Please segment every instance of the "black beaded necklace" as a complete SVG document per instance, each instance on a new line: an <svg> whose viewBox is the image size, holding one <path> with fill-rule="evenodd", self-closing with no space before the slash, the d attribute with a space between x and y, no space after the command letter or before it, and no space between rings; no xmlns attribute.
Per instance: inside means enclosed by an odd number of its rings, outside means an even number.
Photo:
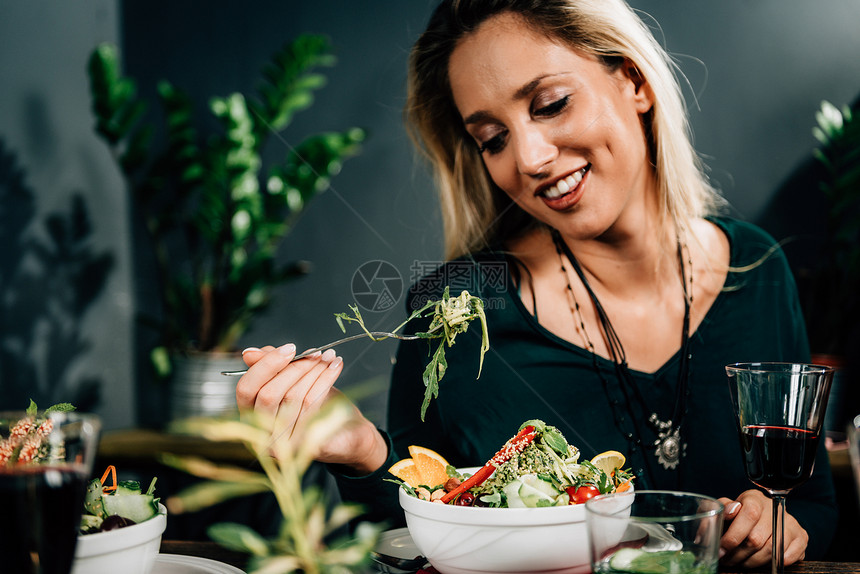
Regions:
<svg viewBox="0 0 860 574"><path fill-rule="evenodd" d="M635 419L633 404L634 399L647 413L648 409L639 387L634 381L628 367L624 348L607 314L596 296L576 259L557 231L553 230L552 234L561 265L562 272L566 280L572 316L577 319L588 349L591 353L594 367L602 383L613 413L615 425L629 442L631 455L644 446ZM647 421L658 437L648 448L653 448L659 464L666 470L677 469L687 446L683 441L681 433L687 409L688 385L691 355L689 349L690 310L692 303L692 259L688 260L690 268L690 288L688 292L682 244L679 239L677 251L681 272L685 308L683 324L678 385L671 420L661 421L656 412L652 412ZM609 356L615 366L615 370L624 399L624 408L632 423L628 427L624 412L620 412L619 401L612 398L608 382L598 362L594 346L587 333L579 304L574 294L568 273L564 265L563 256L567 258L586 289L595 308L601 328L606 337Z"/></svg>

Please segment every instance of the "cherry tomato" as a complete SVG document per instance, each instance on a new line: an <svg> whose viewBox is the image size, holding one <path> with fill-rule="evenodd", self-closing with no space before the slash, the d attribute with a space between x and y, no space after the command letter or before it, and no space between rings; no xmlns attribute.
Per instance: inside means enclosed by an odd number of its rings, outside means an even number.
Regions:
<svg viewBox="0 0 860 574"><path fill-rule="evenodd" d="M570 498L570 504L581 504L592 498L599 495L600 493L599 489L595 486L591 485L584 485L577 487L569 487L565 489Z"/></svg>

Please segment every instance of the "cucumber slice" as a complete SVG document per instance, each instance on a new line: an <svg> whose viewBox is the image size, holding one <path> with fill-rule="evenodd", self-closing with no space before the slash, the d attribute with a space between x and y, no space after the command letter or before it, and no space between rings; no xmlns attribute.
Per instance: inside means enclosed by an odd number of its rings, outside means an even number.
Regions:
<svg viewBox="0 0 860 574"><path fill-rule="evenodd" d="M136 495L128 494L126 495L109 495L103 497L103 501L105 510L108 515L118 515L132 520L136 523L140 523L153 517L158 513L158 508L156 500L152 495L138 494Z"/></svg>
<svg viewBox="0 0 860 574"><path fill-rule="evenodd" d="M84 507L86 511L91 515L100 517L104 517L104 508L102 500L102 485L99 479L94 479L88 483L85 496Z"/></svg>
<svg viewBox="0 0 860 574"><path fill-rule="evenodd" d="M100 516L96 516L89 514L82 514L81 521L79 529L81 532L85 533L98 531L103 521L103 520Z"/></svg>
<svg viewBox="0 0 860 574"><path fill-rule="evenodd" d="M622 548L612 555L609 561L609 565L613 570L624 571L628 571L633 560L646 552L641 550L630 548Z"/></svg>
<svg viewBox="0 0 860 574"><path fill-rule="evenodd" d="M526 505L521 498L519 492L522 483L518 480L514 480L505 486L503 489L509 508L525 508Z"/></svg>
<svg viewBox="0 0 860 574"><path fill-rule="evenodd" d="M142 493L139 481L133 481L120 481L117 485L114 495L140 494Z"/></svg>
<svg viewBox="0 0 860 574"><path fill-rule="evenodd" d="M613 570L641 574L680 574L690 572L695 564L695 555L688 551L667 551L649 552L628 548L617 551L610 559L609 565Z"/></svg>
<svg viewBox="0 0 860 574"><path fill-rule="evenodd" d="M535 474L530 474L522 477L522 482L535 489L554 499L562 492L555 485L555 484L551 478Z"/></svg>
<svg viewBox="0 0 860 574"><path fill-rule="evenodd" d="M533 508L540 506L551 506L554 502L554 498L530 484L523 482L519 489L519 495L523 503L526 507Z"/></svg>

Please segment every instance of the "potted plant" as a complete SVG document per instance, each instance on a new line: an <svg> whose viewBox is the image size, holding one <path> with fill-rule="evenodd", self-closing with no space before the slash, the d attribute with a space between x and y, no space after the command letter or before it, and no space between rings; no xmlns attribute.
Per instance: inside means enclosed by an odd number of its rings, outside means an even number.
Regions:
<svg viewBox="0 0 860 574"><path fill-rule="evenodd" d="M817 263L807 280L807 295L804 302L804 310L814 361L830 365L842 370L853 356L860 334L860 299L857 295L860 290L860 121L848 106L838 108L825 100L816 114L816 124L812 132L821 145L813 153L821 170L820 187L827 201L827 229ZM832 391L826 426L828 430L843 429L844 387L844 378L838 372Z"/></svg>
<svg viewBox="0 0 860 574"><path fill-rule="evenodd" d="M237 341L270 301L274 286L308 272L304 262L279 264L275 257L296 216L310 200L328 187L330 178L337 174L344 159L357 153L366 133L358 128L310 136L288 150L281 163L265 166L261 155L267 140L285 130L296 113L312 105L315 91L323 86L326 78L315 70L335 63L328 40L319 35L301 35L277 52L262 72L263 79L255 97L237 93L211 99L208 107L221 129L214 133L201 133L193 119L193 100L167 80L159 82L157 89L162 111L162 130L156 130L143 99L137 95L135 80L123 75L116 46L104 43L93 51L88 66L96 133L107 143L127 182L134 214L146 230L157 269L161 315L147 320L157 330L157 342L149 355L159 376L172 375L171 400L176 416L187 414L213 414L193 405L195 397L202 396L192 376L175 372L184 366L196 373L214 371L209 381L224 379L213 374L235 366ZM234 408L233 381L224 380L223 400ZM223 362L223 353L228 353L229 368ZM213 365L200 367L197 363L214 361Z"/></svg>

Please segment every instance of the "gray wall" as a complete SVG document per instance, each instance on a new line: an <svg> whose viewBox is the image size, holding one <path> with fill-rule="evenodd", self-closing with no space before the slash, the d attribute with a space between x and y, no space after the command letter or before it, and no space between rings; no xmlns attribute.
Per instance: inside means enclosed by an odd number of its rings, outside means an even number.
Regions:
<svg viewBox="0 0 860 574"><path fill-rule="evenodd" d="M74 400L91 405L93 385L102 386L100 410L108 426L121 427L133 420L130 323L133 310L128 261L129 246L126 201L119 176L106 149L92 135L89 97L84 72L90 50L101 41L119 42L119 6L115 0L94 0L78 3L43 0L24 2L1 0L0 5L0 150L0 235L4 241L0 263L0 408L24 408L30 396L43 408L56 401ZM81 195L93 229L73 237L52 239L47 226L48 217L59 214L70 232L73 197L77 192ZM104 278L89 265L110 254L112 263ZM95 299L88 303L86 292L91 291Z"/></svg>
<svg viewBox="0 0 860 574"><path fill-rule="evenodd" d="M71 189L80 188L89 197L96 247L110 247L116 260L107 286L89 310L83 323L90 347L79 353L74 372L92 372L109 389L100 408L111 426L130 426L131 383L138 375L131 349L130 287L143 279L131 277L126 207L119 180L100 142L92 135L84 71L85 55L99 40L122 38L127 70L138 78L144 92L163 76L201 98L254 88L261 66L280 45L303 31L330 35L340 57L314 107L298 116L286 136L292 144L308 133L357 125L371 134L360 157L348 160L328 191L310 205L283 247L283 259L307 259L314 264L312 274L279 290L276 304L241 341L248 346L294 340L302 347L321 343L341 334L331 316L352 302L352 274L367 260L390 261L409 283L413 262L439 261L441 254L441 226L428 174L416 163L401 122L407 51L431 12L432 0L379 0L369 5L350 0L210 2L199 4L136 0L90 2L88 10L74 9L59 1L22 3L0 0L0 33L5 47L0 54L0 136L18 155L43 212L65 202ZM698 102L690 104L697 145L712 169L712 175L741 218L766 222L778 237L794 231L798 220L821 221L821 199L812 192L801 203L787 205L777 193L809 156L815 142L811 136L814 114L822 98L841 105L860 95L860 0L728 0L721 2L635 1L633 5L655 17ZM351 389L368 380L384 389L395 347L387 343L353 343L341 351L347 362L342 386ZM381 328L397 325L403 317L402 302L386 313L367 313L368 322ZM379 396L362 402L380 422L385 401ZM767 218L778 207L779 218Z"/></svg>

